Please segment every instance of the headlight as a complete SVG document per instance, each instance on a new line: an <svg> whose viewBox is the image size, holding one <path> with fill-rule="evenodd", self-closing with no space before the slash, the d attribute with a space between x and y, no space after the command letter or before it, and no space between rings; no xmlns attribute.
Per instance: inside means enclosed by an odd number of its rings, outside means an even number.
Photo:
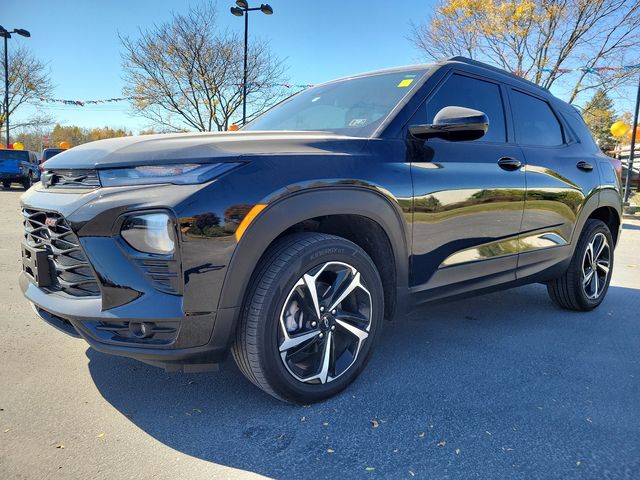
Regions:
<svg viewBox="0 0 640 480"><path fill-rule="evenodd" d="M240 163L217 163L213 164L179 164L144 166L126 168L106 169L98 171L101 185L105 187L131 185L158 184L164 183L179 184L197 184L207 182L242 164Z"/></svg>
<svg viewBox="0 0 640 480"><path fill-rule="evenodd" d="M172 221L169 215L164 213L150 213L146 214L133 215L127 218L121 228L121 236L130 246L139 251L148 253L169 255L173 253L175 249L175 235Z"/></svg>

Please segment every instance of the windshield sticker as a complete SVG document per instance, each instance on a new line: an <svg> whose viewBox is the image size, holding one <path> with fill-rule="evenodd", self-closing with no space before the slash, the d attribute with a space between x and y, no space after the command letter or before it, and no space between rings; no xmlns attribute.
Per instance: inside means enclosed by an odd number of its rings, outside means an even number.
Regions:
<svg viewBox="0 0 640 480"><path fill-rule="evenodd" d="M355 118L350 121L348 125L350 127L361 127L367 124L368 120L365 118Z"/></svg>
<svg viewBox="0 0 640 480"><path fill-rule="evenodd" d="M413 78L405 78L407 79L403 79L397 86L399 88L405 88L411 85L414 80Z"/></svg>

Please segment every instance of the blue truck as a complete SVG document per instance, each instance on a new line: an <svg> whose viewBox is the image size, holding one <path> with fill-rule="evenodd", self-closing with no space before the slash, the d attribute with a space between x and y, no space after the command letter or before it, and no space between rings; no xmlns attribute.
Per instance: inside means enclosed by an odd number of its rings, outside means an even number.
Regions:
<svg viewBox="0 0 640 480"><path fill-rule="evenodd" d="M17 183L23 186L26 191L34 182L40 181L40 169L38 159L34 152L25 150L0 149L0 180L4 189L9 189L12 183Z"/></svg>

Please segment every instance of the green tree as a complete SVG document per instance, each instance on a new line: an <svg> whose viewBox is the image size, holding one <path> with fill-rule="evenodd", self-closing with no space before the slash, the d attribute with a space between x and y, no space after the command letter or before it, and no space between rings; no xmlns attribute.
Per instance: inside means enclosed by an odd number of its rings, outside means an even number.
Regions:
<svg viewBox="0 0 640 480"><path fill-rule="evenodd" d="M610 132L610 128L615 119L615 113L613 107L613 102L603 89L599 89L585 105L583 113L583 117L597 143L603 151L611 149L615 143L615 141Z"/></svg>

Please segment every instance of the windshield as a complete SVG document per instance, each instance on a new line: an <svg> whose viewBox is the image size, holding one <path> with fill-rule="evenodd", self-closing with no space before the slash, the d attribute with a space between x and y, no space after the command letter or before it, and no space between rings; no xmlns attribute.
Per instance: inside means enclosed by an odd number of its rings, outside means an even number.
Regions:
<svg viewBox="0 0 640 480"><path fill-rule="evenodd" d="M375 74L338 81L308 89L282 102L249 123L241 130L262 131L286 130L293 131L328 131L343 135L369 137L394 108L415 86L428 70L417 69L397 72Z"/></svg>
<svg viewBox="0 0 640 480"><path fill-rule="evenodd" d="M3 150L0 150L0 160L10 160L29 161L29 155L28 151L22 150L14 150L7 149Z"/></svg>

